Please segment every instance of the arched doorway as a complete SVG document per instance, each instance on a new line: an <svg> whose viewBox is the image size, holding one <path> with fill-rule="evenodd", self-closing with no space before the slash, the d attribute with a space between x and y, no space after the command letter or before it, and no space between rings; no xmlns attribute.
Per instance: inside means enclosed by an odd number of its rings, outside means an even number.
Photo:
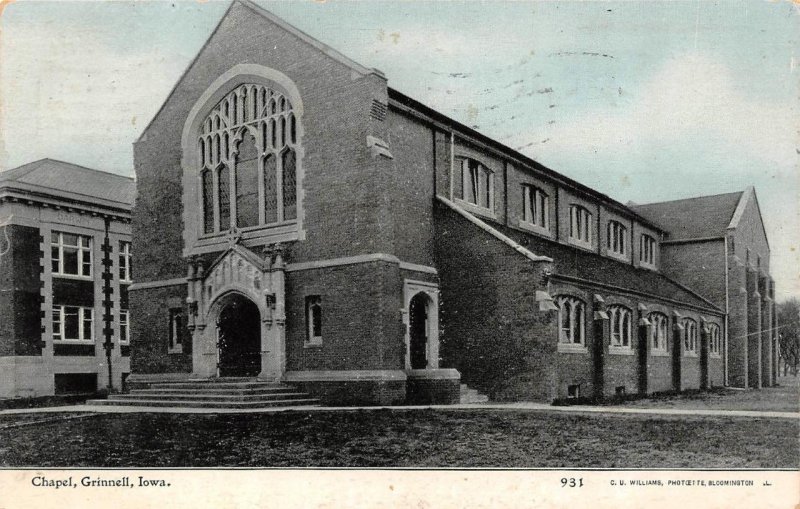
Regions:
<svg viewBox="0 0 800 509"><path fill-rule="evenodd" d="M244 377L257 376L261 371L261 334L260 313L256 304L249 299L239 294L230 294L225 300L219 313L216 324L217 330L218 364L219 377Z"/></svg>
<svg viewBox="0 0 800 509"><path fill-rule="evenodd" d="M430 330L429 311L431 299L424 293L418 293L411 300L409 306L409 349L410 365L411 369L426 369L428 366L428 349Z"/></svg>

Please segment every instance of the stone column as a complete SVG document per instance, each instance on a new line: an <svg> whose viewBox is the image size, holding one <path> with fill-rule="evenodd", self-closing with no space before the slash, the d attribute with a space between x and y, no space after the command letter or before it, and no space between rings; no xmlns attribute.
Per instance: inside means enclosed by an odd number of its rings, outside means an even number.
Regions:
<svg viewBox="0 0 800 509"><path fill-rule="evenodd" d="M285 370L285 324L286 320L285 309L285 269L284 252L281 245L264 249L266 269L265 274L264 296L266 313L262 316L261 363L262 369L259 378L274 380L280 380Z"/></svg>
<svg viewBox="0 0 800 509"><path fill-rule="evenodd" d="M773 303L771 296L771 289L770 280L767 275L762 275L759 279L762 299L761 306L762 327L761 340L761 379L763 387L769 387L773 385L772 379L773 375L772 370L773 364L772 349L772 329L771 331Z"/></svg>
<svg viewBox="0 0 800 509"><path fill-rule="evenodd" d="M761 369L761 333L762 329L761 324L761 295L758 289L758 274L756 270L748 267L747 272L748 316L747 339L748 361L748 388L762 388Z"/></svg>
<svg viewBox="0 0 800 509"><path fill-rule="evenodd" d="M729 283L729 290L728 342L727 346L728 364L728 382L730 387L746 388L748 384L748 367L747 332L748 314L746 280L746 273L744 265L736 256L730 256L729 261L728 277Z"/></svg>

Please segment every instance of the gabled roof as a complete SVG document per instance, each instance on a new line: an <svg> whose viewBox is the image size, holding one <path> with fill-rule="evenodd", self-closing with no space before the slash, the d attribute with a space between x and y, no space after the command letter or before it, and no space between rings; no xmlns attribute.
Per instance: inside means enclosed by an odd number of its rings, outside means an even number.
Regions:
<svg viewBox="0 0 800 509"><path fill-rule="evenodd" d="M746 191L707 196L641 205L631 205L632 209L641 215L658 224L671 235L669 240L684 240L723 237L731 224L735 212L750 190Z"/></svg>
<svg viewBox="0 0 800 509"><path fill-rule="evenodd" d="M9 170L0 172L0 189L12 189L55 197L109 205L130 209L135 199L136 189L135 181L131 178L52 159L46 158Z"/></svg>

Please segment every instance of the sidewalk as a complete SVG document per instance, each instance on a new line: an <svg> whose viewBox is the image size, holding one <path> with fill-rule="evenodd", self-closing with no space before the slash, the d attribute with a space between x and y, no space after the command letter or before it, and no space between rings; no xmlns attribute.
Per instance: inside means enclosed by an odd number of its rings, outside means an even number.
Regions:
<svg viewBox="0 0 800 509"><path fill-rule="evenodd" d="M427 409L440 410L497 410L552 413L556 412L569 413L630 414L687 416L703 416L755 418L800 419L800 412L683 409L663 408L630 408L610 406L554 406L540 403L521 402L517 403L496 403L414 406L320 407L307 406L266 408L260 409L219 409L105 406L96 406L82 405L6 410L0 411L0 416L18 414L67 412L72 413L164 413L211 414L273 413L291 411L317 412L386 410L399 411Z"/></svg>

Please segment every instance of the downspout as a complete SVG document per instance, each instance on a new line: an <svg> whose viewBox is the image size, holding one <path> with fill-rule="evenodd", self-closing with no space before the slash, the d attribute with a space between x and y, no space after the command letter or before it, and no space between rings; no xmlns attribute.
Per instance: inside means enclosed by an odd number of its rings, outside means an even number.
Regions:
<svg viewBox="0 0 800 509"><path fill-rule="evenodd" d="M729 278L728 245L728 237L724 236L725 274L725 304L724 327L724 385L729 387L728 372L728 329L729 307Z"/></svg>
<svg viewBox="0 0 800 509"><path fill-rule="evenodd" d="M103 330L105 341L103 345L105 349L108 372L108 379L107 388L110 394L114 389L113 384L112 353L114 345L112 341L112 304L111 297L113 290L111 286L112 274L110 270L112 265L111 254L111 246L109 238L110 220L109 216L104 216L104 240L102 250L104 254L103 259L103 278L104 282L103 289L104 301L103 299L104 319L103 318L104 328Z"/></svg>
<svg viewBox="0 0 800 509"><path fill-rule="evenodd" d="M452 130L450 133L450 167L449 190L449 194L448 199L452 202L454 198L454 166L455 162L454 145L454 133Z"/></svg>

